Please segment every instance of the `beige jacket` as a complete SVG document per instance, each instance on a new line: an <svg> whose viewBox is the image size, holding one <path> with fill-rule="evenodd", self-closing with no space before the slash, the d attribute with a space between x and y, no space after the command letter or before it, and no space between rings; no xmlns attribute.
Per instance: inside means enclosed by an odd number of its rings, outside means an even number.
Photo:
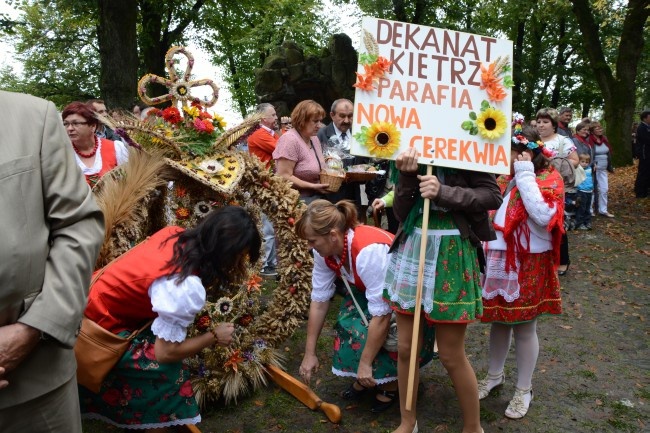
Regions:
<svg viewBox="0 0 650 433"><path fill-rule="evenodd" d="M18 321L38 329L52 337L41 342L17 369L8 374L9 386L0 390L0 409L27 401L51 391L69 380L77 372L73 349L86 301L89 282L99 248L103 239L103 217L74 159L71 145L56 109L52 103L32 96L0 91L0 327Z"/></svg>

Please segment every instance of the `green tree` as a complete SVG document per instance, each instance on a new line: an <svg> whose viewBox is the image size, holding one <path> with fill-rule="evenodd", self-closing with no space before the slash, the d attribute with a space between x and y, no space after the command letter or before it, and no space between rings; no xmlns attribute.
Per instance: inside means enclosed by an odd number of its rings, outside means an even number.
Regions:
<svg viewBox="0 0 650 433"><path fill-rule="evenodd" d="M636 106L636 80L639 62L642 57L647 30L647 23L650 12L650 2L646 0L630 0L622 10L616 9L624 14L623 21L611 19L611 7L621 2L598 2L595 7L591 7L587 0L571 0L573 10L583 35L583 42L595 79L598 83L604 99L604 114L608 137L615 150L613 154L614 162L621 165L630 163L632 159L630 140L630 130ZM619 41L603 38L599 31L603 27L616 25L621 22ZM615 49L616 55L608 58L606 54ZM615 65L613 71L611 65Z"/></svg>

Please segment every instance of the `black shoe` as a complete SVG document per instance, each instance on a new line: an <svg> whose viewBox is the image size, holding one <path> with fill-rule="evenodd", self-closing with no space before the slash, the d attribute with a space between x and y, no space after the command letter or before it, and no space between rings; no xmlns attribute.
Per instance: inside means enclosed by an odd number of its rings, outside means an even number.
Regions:
<svg viewBox="0 0 650 433"><path fill-rule="evenodd" d="M561 276L565 276L567 273L569 269L571 262L569 261L566 265L566 269L562 271L558 270L558 275Z"/></svg>
<svg viewBox="0 0 650 433"><path fill-rule="evenodd" d="M341 392L341 397L347 400L357 400L361 398L368 389L362 385L358 381L354 381L345 391ZM361 391L357 389L354 386L356 384L362 387Z"/></svg>
<svg viewBox="0 0 650 433"><path fill-rule="evenodd" d="M376 413L380 413L385 411L393 405L397 399L398 395L398 391L393 391L379 390L376 395L381 395L389 399L388 401L382 401L375 398L373 406L371 408L371 412Z"/></svg>

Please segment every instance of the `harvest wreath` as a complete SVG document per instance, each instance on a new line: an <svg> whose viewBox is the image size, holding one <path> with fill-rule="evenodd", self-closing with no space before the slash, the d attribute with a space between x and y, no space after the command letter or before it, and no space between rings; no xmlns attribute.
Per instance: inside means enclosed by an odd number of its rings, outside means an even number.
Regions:
<svg viewBox="0 0 650 433"><path fill-rule="evenodd" d="M178 119L172 124L164 118L143 120L128 117L115 121L103 119L134 146L128 162L103 177L93 190L105 215L107 231L97 266L101 267L159 229L168 225L193 226L213 208L234 204L245 207L260 224L262 211L272 221L278 245L279 281L269 301L261 286L261 278L251 269L246 280L232 287L212 287L207 289L208 301L189 331L190 336L211 329L213 323L230 321L236 324L235 339L229 347L212 346L188 361L193 374L193 385L198 403L203 407L222 399L228 404L266 384L267 366L278 366L282 360L276 348L301 325L308 310L313 262L305 242L297 237L293 229L294 224L305 209L298 194L284 178L276 176L255 157L232 148L259 121L259 117L251 117L225 132L214 129L212 144L196 152L187 139L193 137L183 132L184 121ZM168 54L167 69L175 67ZM173 46L170 52L188 53ZM178 110L181 116L188 115L187 110ZM185 76L186 81L192 67L188 66Z"/></svg>

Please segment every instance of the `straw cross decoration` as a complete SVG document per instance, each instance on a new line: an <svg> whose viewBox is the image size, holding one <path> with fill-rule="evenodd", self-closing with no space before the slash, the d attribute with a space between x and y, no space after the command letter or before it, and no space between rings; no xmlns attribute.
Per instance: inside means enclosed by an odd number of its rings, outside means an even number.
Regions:
<svg viewBox="0 0 650 433"><path fill-rule="evenodd" d="M150 105L155 105L170 101L174 107L180 101L182 106L186 106L188 102L201 104L203 106L208 107L212 106L216 103L218 98L219 88L212 80L208 79L190 80L192 70L194 63L194 59L191 53L181 46L173 46L167 52L165 58L165 68L170 78L168 79L152 74L147 74L142 77L138 84L138 93L142 101ZM150 97L146 95L147 85L151 83L156 83L167 87L170 93L155 97ZM212 96L208 101L204 101L197 97L191 95L190 91L193 87L209 86L212 90ZM175 64L174 57L177 53L183 55L187 58L187 63L185 71L181 79L179 78L174 67Z"/></svg>

